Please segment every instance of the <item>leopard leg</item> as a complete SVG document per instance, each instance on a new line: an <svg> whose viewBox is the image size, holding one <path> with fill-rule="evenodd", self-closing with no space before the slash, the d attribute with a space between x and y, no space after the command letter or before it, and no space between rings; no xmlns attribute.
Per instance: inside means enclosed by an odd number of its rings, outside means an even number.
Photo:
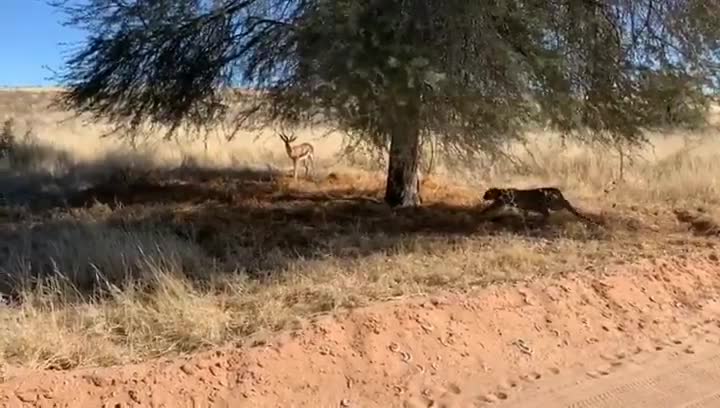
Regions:
<svg viewBox="0 0 720 408"><path fill-rule="evenodd" d="M481 210L477 215L482 216L490 212L493 212L499 209L505 205L504 203L499 200L495 200L488 206Z"/></svg>
<svg viewBox="0 0 720 408"><path fill-rule="evenodd" d="M550 213L549 208L546 206L545 206L541 208L537 211L542 215L542 224L544 225L548 224Z"/></svg>

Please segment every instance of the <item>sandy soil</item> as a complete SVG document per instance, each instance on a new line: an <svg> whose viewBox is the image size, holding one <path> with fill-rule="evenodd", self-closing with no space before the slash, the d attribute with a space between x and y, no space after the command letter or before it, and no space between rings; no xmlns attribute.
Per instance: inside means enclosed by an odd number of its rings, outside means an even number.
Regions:
<svg viewBox="0 0 720 408"><path fill-rule="evenodd" d="M308 320L293 331L254 340L250 343L171 361L157 361L131 366L63 372L6 370L0 389L0 404L5 407L27 406L50 407L115 407L138 406L161 407L302 407L530 407L535 406L562 407L707 407L720 405L720 265L715 254L705 259L659 259L638 265L619 265L598 275L580 274L491 287L468 294L446 294L425 298L403 299Z"/></svg>

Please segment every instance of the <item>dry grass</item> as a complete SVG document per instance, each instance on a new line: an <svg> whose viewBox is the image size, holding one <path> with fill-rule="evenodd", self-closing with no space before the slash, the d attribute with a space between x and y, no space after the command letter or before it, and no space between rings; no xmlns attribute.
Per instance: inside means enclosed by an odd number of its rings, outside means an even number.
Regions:
<svg viewBox="0 0 720 408"><path fill-rule="evenodd" d="M423 181L425 205L420 209L391 211L378 201L383 191L382 173L369 171L361 157L339 159L336 154L342 144L338 135L312 140L321 130L301 132L298 140L316 143L317 171L313 178L295 183L287 175L290 163L283 155L283 144L269 132L254 143L248 134L229 144L211 140L206 153L201 142L175 150L176 145L148 145L135 152L113 141L97 138L102 126L72 121L56 124L65 114L47 110L48 91L0 91L0 119L15 118L20 135L30 126L38 139L21 143L23 161L0 168L5 204L0 210L0 289L10 305L0 308L0 363L62 369L86 365L107 365L181 353L244 339L256 332L301 326L307 316L393 297L444 290L466 290L494 282L527 279L538 274L561 274L584 270L601 271L610 264L667 253L685 256L713 251L715 209L720 199L720 146L712 134L653 136L655 152L647 151L625 169L625 181L610 194L602 188L617 176L618 159L608 152L561 146L548 134L532 137L532 155L518 151L521 167L508 162L445 167ZM575 205L605 222L605 228L583 226L568 215L556 214L544 229L519 223L489 223L477 216L482 190L490 185L554 185L560 186Z"/></svg>

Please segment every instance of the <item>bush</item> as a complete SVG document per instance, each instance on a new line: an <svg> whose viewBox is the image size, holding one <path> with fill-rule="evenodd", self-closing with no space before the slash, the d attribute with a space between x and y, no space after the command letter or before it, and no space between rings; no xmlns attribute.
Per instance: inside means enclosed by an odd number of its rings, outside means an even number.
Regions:
<svg viewBox="0 0 720 408"><path fill-rule="evenodd" d="M2 128L0 132L0 157L8 157L11 155L13 148L16 144L15 139L15 123L13 118L9 118L4 121Z"/></svg>

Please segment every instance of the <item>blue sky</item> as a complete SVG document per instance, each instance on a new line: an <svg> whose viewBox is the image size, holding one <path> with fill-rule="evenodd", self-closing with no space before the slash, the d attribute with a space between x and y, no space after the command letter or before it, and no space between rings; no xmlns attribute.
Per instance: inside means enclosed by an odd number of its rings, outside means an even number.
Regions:
<svg viewBox="0 0 720 408"><path fill-rule="evenodd" d="M76 42L82 40L82 32L61 26L64 16L46 4L45 0L0 0L0 87L15 86L30 86L55 85L46 79L53 74L44 65L56 70L62 66L63 57L67 54L69 46L59 44Z"/></svg>

